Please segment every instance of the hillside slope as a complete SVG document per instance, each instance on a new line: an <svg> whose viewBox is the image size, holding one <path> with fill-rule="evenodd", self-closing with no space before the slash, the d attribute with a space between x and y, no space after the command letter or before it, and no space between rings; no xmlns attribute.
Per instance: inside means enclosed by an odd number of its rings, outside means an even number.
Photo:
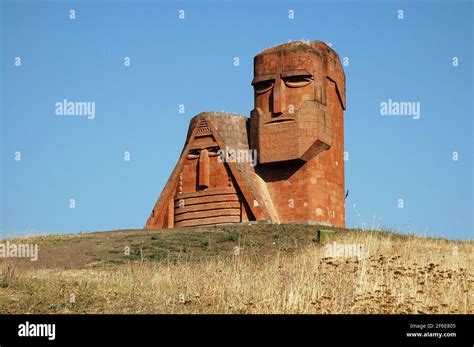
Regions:
<svg viewBox="0 0 474 347"><path fill-rule="evenodd" d="M474 243L422 238L381 231L335 230L331 233L325 226L318 240L317 226L257 224L175 229L158 231L130 230L64 235L55 235L13 240L7 242L37 244L39 248L38 260L11 258L0 258L0 313L467 313L474 313L472 298Z"/></svg>

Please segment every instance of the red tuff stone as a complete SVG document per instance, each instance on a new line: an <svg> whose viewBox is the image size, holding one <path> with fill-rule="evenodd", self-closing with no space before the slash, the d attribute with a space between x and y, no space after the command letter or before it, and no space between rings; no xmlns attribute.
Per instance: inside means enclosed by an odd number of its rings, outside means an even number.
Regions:
<svg viewBox="0 0 474 347"><path fill-rule="evenodd" d="M254 58L254 106L250 118L226 113L208 112L198 114L191 120L185 145L179 160L154 207L145 227L151 229L258 221L277 223L320 223L343 227L345 223L344 192L344 150L343 112L345 108L345 76L337 53L321 41L309 42L294 42L273 47L262 52Z"/></svg>

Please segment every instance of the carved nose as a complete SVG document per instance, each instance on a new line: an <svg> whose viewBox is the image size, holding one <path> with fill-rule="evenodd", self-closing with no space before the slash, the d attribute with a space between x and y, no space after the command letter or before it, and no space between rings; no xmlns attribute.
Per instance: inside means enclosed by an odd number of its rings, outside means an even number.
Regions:
<svg viewBox="0 0 474 347"><path fill-rule="evenodd" d="M200 151L199 164L199 173L198 171L199 179L198 184L200 188L204 189L208 188L209 184L209 158L207 149L204 149Z"/></svg>
<svg viewBox="0 0 474 347"><path fill-rule="evenodd" d="M282 114L285 108L284 88L284 84L282 80L278 78L275 80L275 84L273 90L273 114L278 116Z"/></svg>

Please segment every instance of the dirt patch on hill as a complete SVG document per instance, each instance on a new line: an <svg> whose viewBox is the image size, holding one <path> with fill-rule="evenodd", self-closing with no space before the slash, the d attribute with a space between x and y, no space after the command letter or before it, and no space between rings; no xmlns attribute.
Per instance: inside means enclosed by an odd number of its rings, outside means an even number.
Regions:
<svg viewBox="0 0 474 347"><path fill-rule="evenodd" d="M227 256L232 257L234 251L237 246L240 252L245 252L250 256L261 258L278 253L291 253L305 245L316 242L317 226L301 225L286 226L282 225L254 224L256 225L237 225L171 229L151 231L145 230L121 230L117 231L45 236L10 240L9 243L30 243L38 245L38 260L15 258L0 259L0 262L9 261L26 268L55 269L80 269L126 263L135 260L158 261L166 260L171 262L185 259L196 261L217 256Z"/></svg>

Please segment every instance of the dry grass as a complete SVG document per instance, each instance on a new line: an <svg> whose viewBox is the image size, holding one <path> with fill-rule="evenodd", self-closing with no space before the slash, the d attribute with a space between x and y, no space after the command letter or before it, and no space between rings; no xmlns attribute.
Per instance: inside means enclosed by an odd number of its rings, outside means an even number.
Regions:
<svg viewBox="0 0 474 347"><path fill-rule="evenodd" d="M10 261L1 263L0 313L235 313L474 313L472 295L474 246L472 242L461 242L413 237L400 237L385 233L348 232L337 237L337 244L362 244L370 256L365 259L342 257L331 258L326 256L324 247L310 243L289 254L278 250L261 257L243 244L239 257L230 252L198 260L183 259L158 261L136 260L123 264L86 269L41 269L21 267Z"/></svg>

